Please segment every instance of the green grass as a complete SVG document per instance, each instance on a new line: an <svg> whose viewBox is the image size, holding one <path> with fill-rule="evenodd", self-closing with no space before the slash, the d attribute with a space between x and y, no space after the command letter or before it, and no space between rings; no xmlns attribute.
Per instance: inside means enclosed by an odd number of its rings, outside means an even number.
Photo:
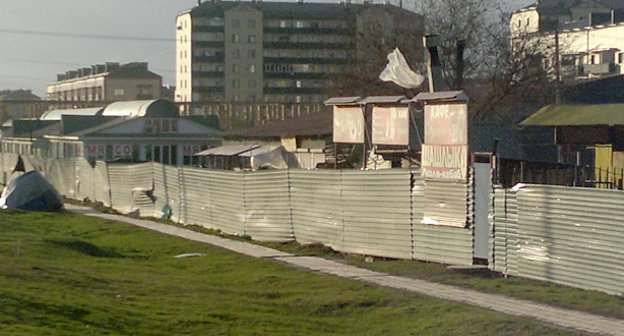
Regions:
<svg viewBox="0 0 624 336"><path fill-rule="evenodd" d="M357 281L336 278L290 268L274 262L246 257L202 244L160 234L123 224L63 213L22 213L1 211L0 216L0 335L568 335L571 331L548 328L529 319L517 318L481 309L365 284ZM206 253L204 257L177 259L172 256L191 252Z"/></svg>
<svg viewBox="0 0 624 336"><path fill-rule="evenodd" d="M596 291L584 290L555 284L547 282L513 277L505 277L501 274L487 270L452 270L441 264L415 261L374 258L374 262L367 262L365 256L352 255L339 253L318 245L304 246L292 243L263 243L263 245L292 253L306 255L315 255L340 261L356 266L380 272L462 287L495 294L501 294L565 308L593 313L615 318L624 319L624 298Z"/></svg>

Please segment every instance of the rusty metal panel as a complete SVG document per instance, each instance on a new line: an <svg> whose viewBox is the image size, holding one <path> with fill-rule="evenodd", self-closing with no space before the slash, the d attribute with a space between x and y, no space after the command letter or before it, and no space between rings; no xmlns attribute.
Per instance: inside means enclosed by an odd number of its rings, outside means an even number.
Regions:
<svg viewBox="0 0 624 336"><path fill-rule="evenodd" d="M347 170L342 171L341 197L344 239L343 251L347 252L385 257L410 259L412 255L411 216L410 196L411 178L410 171L402 169L386 169L388 170L369 171Z"/></svg>
<svg viewBox="0 0 624 336"><path fill-rule="evenodd" d="M413 240L413 259L460 265L471 265L473 252L473 214L474 210L473 199L473 178L471 173L469 182L433 181L425 181L421 192L421 185L415 181L412 193L412 202L418 202L421 194L423 199L423 215L422 220L416 212L413 217Z"/></svg>
<svg viewBox="0 0 624 336"><path fill-rule="evenodd" d="M335 250L343 251L343 224L341 198L341 170L290 170L290 182L293 228L297 242L304 244L314 244L319 243L330 247Z"/></svg>
<svg viewBox="0 0 624 336"><path fill-rule="evenodd" d="M294 236L291 212L289 184L289 174L288 170L275 170L271 171L246 172L244 175L244 183L245 233L256 240L263 241L274 241L279 242L294 241Z"/></svg>
<svg viewBox="0 0 624 336"><path fill-rule="evenodd" d="M111 204L112 208L124 214L129 214L146 217L153 216L153 205L147 196L145 191L152 190L152 174L151 163L136 164L108 163L108 172L111 190Z"/></svg>
<svg viewBox="0 0 624 336"><path fill-rule="evenodd" d="M519 190L517 195L518 213L518 272L520 276L549 281L581 288L597 290L617 295L624 295L624 252L621 245L624 240L624 193L620 191L538 185L529 185Z"/></svg>

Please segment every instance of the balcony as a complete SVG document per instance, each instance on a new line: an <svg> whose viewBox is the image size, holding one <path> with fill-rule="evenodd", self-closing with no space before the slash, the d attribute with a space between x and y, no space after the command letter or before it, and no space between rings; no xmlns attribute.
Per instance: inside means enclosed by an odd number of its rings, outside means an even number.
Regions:
<svg viewBox="0 0 624 336"><path fill-rule="evenodd" d="M346 58L341 59L337 58L320 58L300 57L302 58L296 57L264 57L264 63L291 64L347 64L351 61Z"/></svg>
<svg viewBox="0 0 624 336"><path fill-rule="evenodd" d="M217 63L215 62L224 62L224 55L222 54L218 55L212 56L194 56L193 59L194 62Z"/></svg>
<svg viewBox="0 0 624 336"><path fill-rule="evenodd" d="M283 28L279 27L264 27L264 33L269 33L289 35L298 34L307 34L330 35L353 35L353 30L341 28L305 28L287 27Z"/></svg>
<svg viewBox="0 0 624 336"><path fill-rule="evenodd" d="M325 79L329 78L332 74L324 73L315 73L293 72L264 72L264 78L267 79Z"/></svg>
<svg viewBox="0 0 624 336"><path fill-rule="evenodd" d="M193 77L200 78L223 78L224 76L224 72L222 71L193 71Z"/></svg>
<svg viewBox="0 0 624 336"><path fill-rule="evenodd" d="M317 42L319 43L309 42L305 43L301 42L267 42L263 42L264 48L281 49L345 49L350 50L355 48L355 43L327 43Z"/></svg>
<svg viewBox="0 0 624 336"><path fill-rule="evenodd" d="M193 92L204 93L223 93L224 91L224 87L222 86L202 86L196 85L194 86L193 87Z"/></svg>
<svg viewBox="0 0 624 336"><path fill-rule="evenodd" d="M605 63L601 64L582 64L582 74L586 76L591 75L596 75L601 76L599 75L619 74L620 72L619 65L612 63Z"/></svg>
<svg viewBox="0 0 624 336"><path fill-rule="evenodd" d="M323 92L324 88L309 88L311 87L306 88L286 87L263 87L263 94L319 94Z"/></svg>

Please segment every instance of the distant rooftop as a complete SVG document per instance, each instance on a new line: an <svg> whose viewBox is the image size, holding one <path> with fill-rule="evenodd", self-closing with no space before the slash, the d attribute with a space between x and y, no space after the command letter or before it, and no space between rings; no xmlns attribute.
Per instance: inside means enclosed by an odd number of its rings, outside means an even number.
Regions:
<svg viewBox="0 0 624 336"><path fill-rule="evenodd" d="M284 2L248 1L229 1L214 0L210 1L205 1L200 5L195 7L190 11L192 16L206 16L223 17L225 11L240 5L244 5L256 8L262 11L265 18L276 19L298 19L321 20L344 20L353 19L357 12L372 6L379 7L384 6L388 8L398 9L400 7L387 3L372 3L372 1L360 3L351 3L351 1L340 3L325 3L300 1Z"/></svg>
<svg viewBox="0 0 624 336"><path fill-rule="evenodd" d="M148 70L148 62L134 62L125 64L121 64L117 62L105 62L107 63L93 65L89 67L79 68L75 70L70 70L63 74L57 74L57 81L60 82L70 80L98 75L106 75L111 78L140 78L144 79L155 78L161 78L161 76Z"/></svg>
<svg viewBox="0 0 624 336"><path fill-rule="evenodd" d="M17 90L4 90L0 91L0 101L26 101L41 100L41 98L31 92L31 90L24 90L21 89Z"/></svg>

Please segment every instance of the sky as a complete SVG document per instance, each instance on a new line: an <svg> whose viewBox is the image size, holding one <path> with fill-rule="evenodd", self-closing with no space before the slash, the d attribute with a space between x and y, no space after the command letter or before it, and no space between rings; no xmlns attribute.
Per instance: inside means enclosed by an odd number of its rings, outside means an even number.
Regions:
<svg viewBox="0 0 624 336"><path fill-rule="evenodd" d="M196 0L0 0L0 90L29 89L44 98L46 85L56 81L56 74L79 68L107 62L148 62L150 70L163 76L163 85L173 85L175 81L175 19L178 14L198 4ZM533 0L502 0L512 9L520 8L535 1ZM323 2L340 2L338 1L324 0Z"/></svg>

